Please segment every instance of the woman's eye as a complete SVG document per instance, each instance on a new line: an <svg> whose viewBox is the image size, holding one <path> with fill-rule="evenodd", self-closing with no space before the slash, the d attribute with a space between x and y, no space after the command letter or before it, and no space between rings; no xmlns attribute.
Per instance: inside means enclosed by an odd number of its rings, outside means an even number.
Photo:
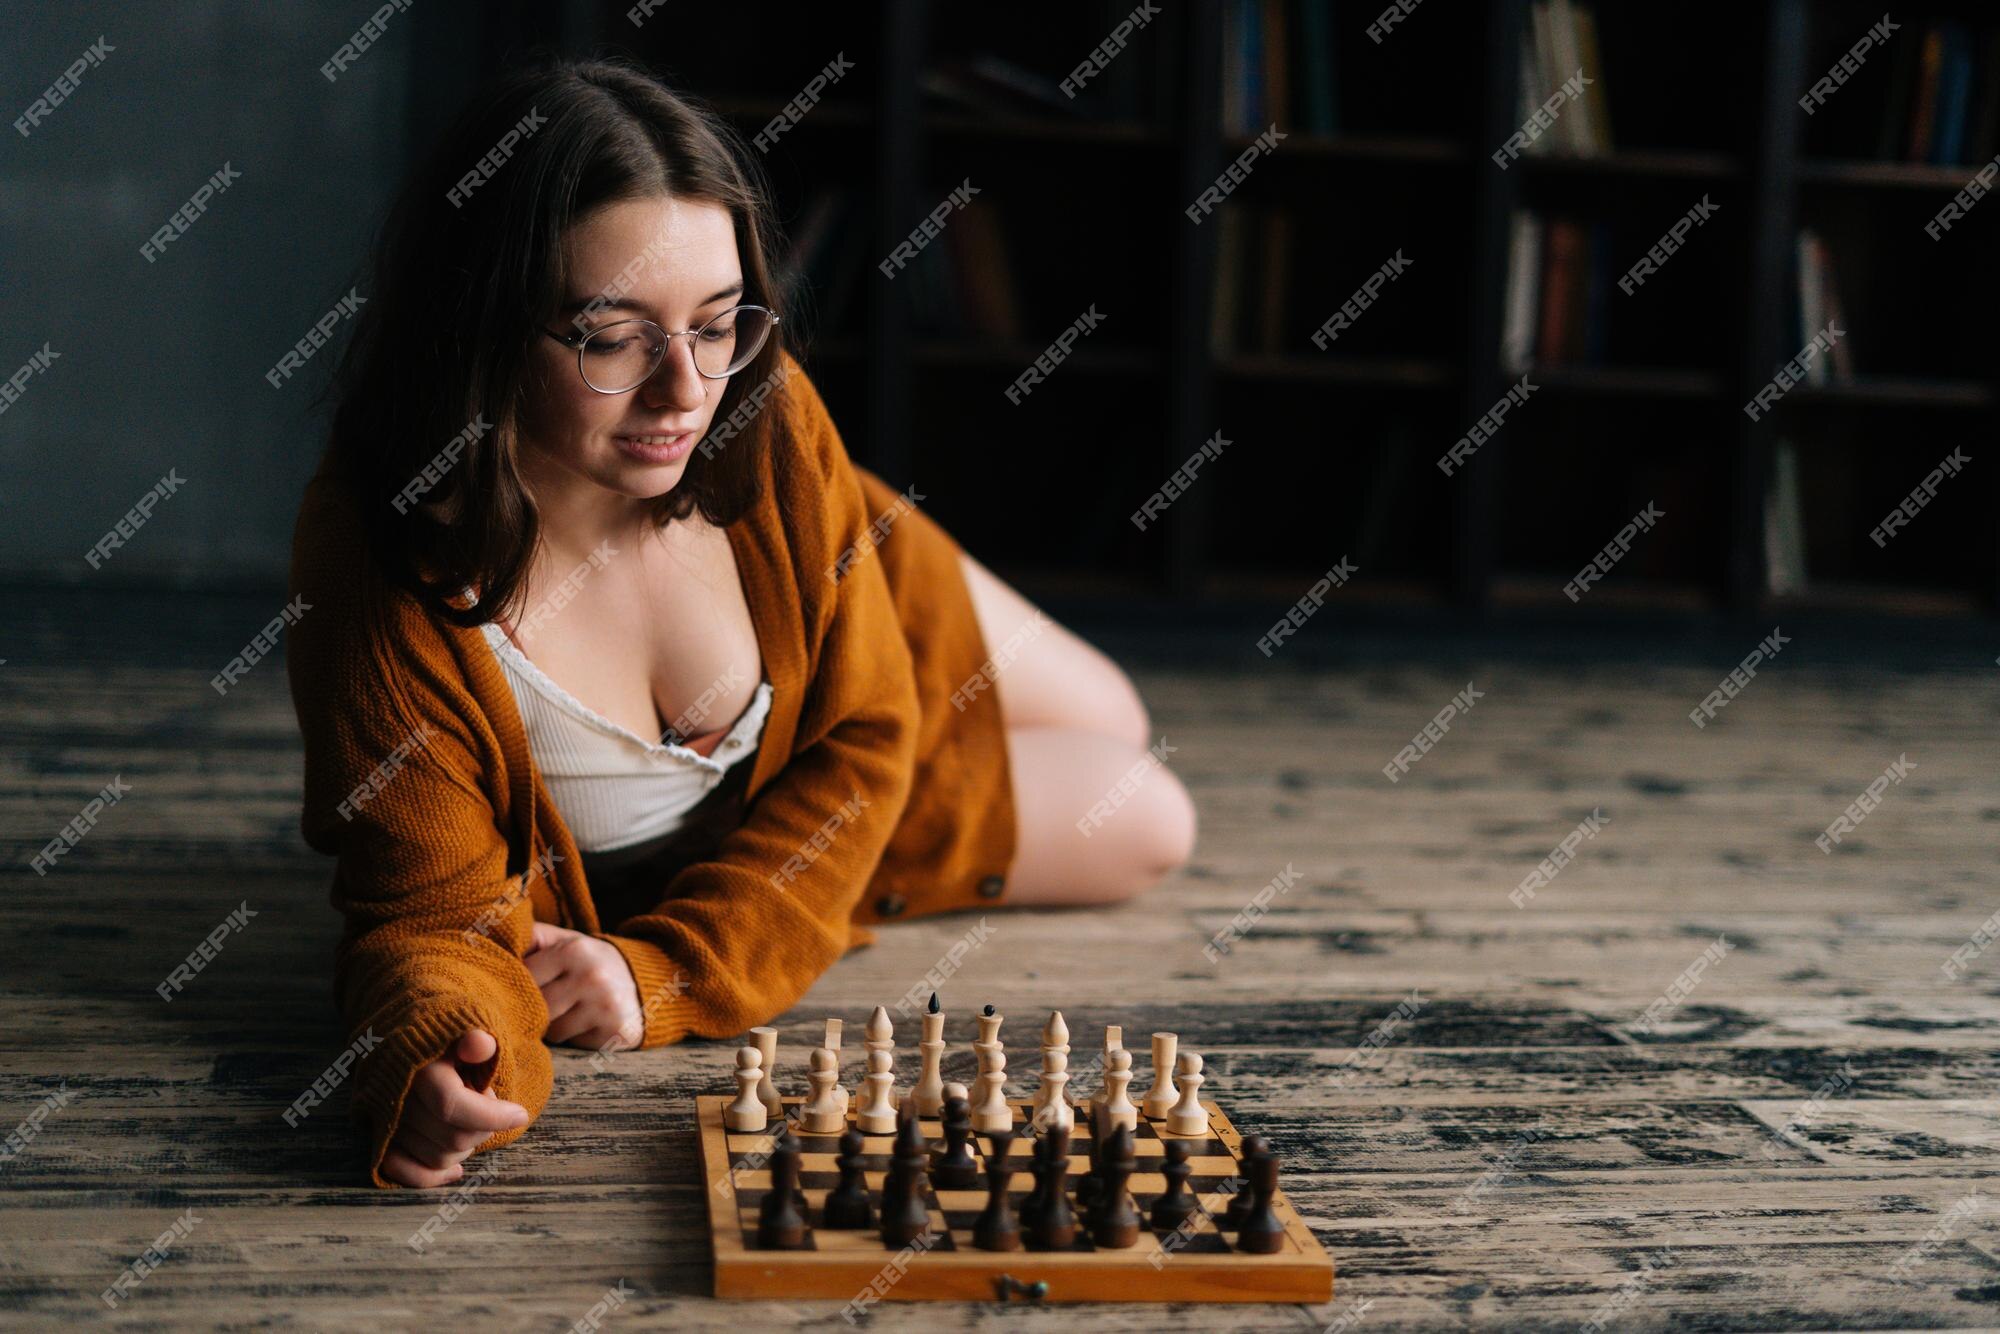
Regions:
<svg viewBox="0 0 2000 1334"><path fill-rule="evenodd" d="M623 352L632 346L637 340L629 337L614 339L601 338L592 340L586 344L586 350L595 355L615 355Z"/></svg>
<svg viewBox="0 0 2000 1334"><path fill-rule="evenodd" d="M712 326L704 330L703 336L706 341L721 341L734 338L736 331L733 324L726 326L716 327Z"/></svg>

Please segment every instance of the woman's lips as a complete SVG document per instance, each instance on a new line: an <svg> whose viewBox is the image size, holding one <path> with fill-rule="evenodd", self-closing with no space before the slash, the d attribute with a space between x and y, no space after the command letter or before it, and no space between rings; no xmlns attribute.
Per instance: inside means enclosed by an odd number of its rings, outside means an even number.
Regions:
<svg viewBox="0 0 2000 1334"><path fill-rule="evenodd" d="M695 437L695 432L689 431L671 435L652 433L643 436L622 434L614 436L614 442L621 452L634 459L653 464L668 463L683 457L688 451Z"/></svg>

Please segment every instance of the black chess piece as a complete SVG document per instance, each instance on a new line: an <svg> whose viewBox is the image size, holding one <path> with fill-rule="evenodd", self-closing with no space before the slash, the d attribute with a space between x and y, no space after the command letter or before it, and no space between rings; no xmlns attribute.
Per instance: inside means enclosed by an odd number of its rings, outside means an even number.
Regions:
<svg viewBox="0 0 2000 1334"><path fill-rule="evenodd" d="M937 1154L931 1169L932 1184L938 1189L963 1190L976 1188L978 1181L978 1169L971 1145L972 1136L969 1103L966 1099L954 1096L946 1100L943 1107L943 1125L946 1147Z"/></svg>
<svg viewBox="0 0 2000 1334"><path fill-rule="evenodd" d="M1101 1185L1091 1232L1093 1243L1100 1247L1120 1249L1137 1245L1140 1217L1127 1185L1136 1168L1136 1150L1132 1133L1122 1125L1116 1127L1100 1153Z"/></svg>
<svg viewBox="0 0 2000 1334"><path fill-rule="evenodd" d="M1249 1135L1242 1140L1241 1151L1243 1171L1235 1180L1236 1187L1227 1204L1222 1225L1227 1230L1238 1230L1250 1204L1250 1183L1251 1169L1257 1159L1270 1153L1268 1140L1262 1135Z"/></svg>
<svg viewBox="0 0 2000 1334"><path fill-rule="evenodd" d="M990 1251L1013 1251L1021 1248L1019 1229L1009 1205L1007 1186L1012 1173L1008 1158L1014 1138L1012 1132L1004 1131L991 1135L991 1149L987 1159L988 1202L975 1222L972 1232L973 1244L980 1249Z"/></svg>
<svg viewBox="0 0 2000 1334"><path fill-rule="evenodd" d="M780 1147L773 1152L770 1163L772 1185L760 1203L757 1242L760 1249L787 1250L803 1249L805 1245L806 1218L796 1202L799 1194L800 1154L796 1149Z"/></svg>
<svg viewBox="0 0 2000 1334"><path fill-rule="evenodd" d="M900 1248L929 1231L931 1225L929 1211L924 1199L928 1154L912 1101L905 1103L895 1144L891 1172L885 1182L881 1211L881 1237L886 1246Z"/></svg>
<svg viewBox="0 0 2000 1334"><path fill-rule="evenodd" d="M1101 1195L1101 1156L1104 1143L1099 1133L1096 1109L1092 1106L1083 1119L1090 1133L1087 1172L1078 1181L1075 1191L1076 1206L1087 1230L1090 1226Z"/></svg>
<svg viewBox="0 0 2000 1334"><path fill-rule="evenodd" d="M1030 1244L1038 1249L1067 1250L1073 1245L1077 1231L1076 1220L1068 1195L1066 1180L1070 1167L1069 1132L1057 1126L1045 1135L1049 1145L1041 1173L1041 1202L1029 1235Z"/></svg>
<svg viewBox="0 0 2000 1334"><path fill-rule="evenodd" d="M1029 1173L1031 1184L1019 1207L1018 1214L1020 1225L1024 1230L1032 1231L1042 1203L1044 1186L1044 1170L1047 1160L1047 1151L1052 1141L1045 1134L1031 1139Z"/></svg>
<svg viewBox="0 0 2000 1334"><path fill-rule="evenodd" d="M864 1135L851 1125L841 1136L839 1153L836 1160L840 1173L839 1181L827 1196L822 1209L821 1226L828 1229L865 1229L873 1223L874 1215L867 1191L863 1166Z"/></svg>
<svg viewBox="0 0 2000 1334"><path fill-rule="evenodd" d="M1248 1168L1251 1180L1250 1203L1237 1230L1237 1249L1249 1253L1268 1254L1280 1250L1284 1234L1284 1227L1273 1206L1280 1163L1275 1155L1267 1151L1252 1162Z"/></svg>
<svg viewBox="0 0 2000 1334"><path fill-rule="evenodd" d="M1151 1224L1156 1229L1170 1232L1182 1226L1198 1207L1198 1202L1186 1187L1192 1171L1189 1150L1185 1141L1169 1140L1165 1142L1165 1162L1161 1170L1166 1182L1166 1189L1154 1202L1151 1213Z"/></svg>

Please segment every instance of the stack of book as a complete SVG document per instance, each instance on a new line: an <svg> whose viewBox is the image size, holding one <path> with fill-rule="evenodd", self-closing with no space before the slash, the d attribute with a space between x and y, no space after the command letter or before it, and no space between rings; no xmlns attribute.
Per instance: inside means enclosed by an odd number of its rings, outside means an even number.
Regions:
<svg viewBox="0 0 2000 1334"><path fill-rule="evenodd" d="M1607 360L1610 294L1618 275L1608 224L1560 216L1545 218L1522 208L1512 218L1501 354L1503 366L1517 375L1533 365L1600 364Z"/></svg>
<svg viewBox="0 0 2000 1334"><path fill-rule="evenodd" d="M1561 153L1588 155L1608 153L1613 145L1602 58L1595 16L1588 6L1573 0L1535 0L1529 32L1524 34L1520 57L1520 123L1524 125L1542 104L1581 70L1584 80L1581 99L1567 102L1559 108L1552 126L1529 142L1527 151L1534 154Z"/></svg>
<svg viewBox="0 0 2000 1334"><path fill-rule="evenodd" d="M1949 19L1890 33L1882 47L1868 55L1860 74L1825 98L1814 118L1828 123L1814 149L1829 155L1945 165L1972 165L1991 159L2000 149L2000 23L1976 37L1965 24ZM1853 34L1834 32L1825 36L1840 47L1823 53L1830 64L1846 50ZM1877 72L1877 62L1886 63L1886 74Z"/></svg>
<svg viewBox="0 0 2000 1334"><path fill-rule="evenodd" d="M1231 0L1226 14L1223 36L1223 131L1254 136L1275 122L1283 129L1332 136L1339 127L1332 0L1300 0L1294 5L1281 0Z"/></svg>
<svg viewBox="0 0 2000 1334"><path fill-rule="evenodd" d="M1841 332L1833 339L1829 355L1815 357L1806 365L1808 383L1824 383L1834 378L1849 379L1854 373L1850 333L1835 280L1832 256L1823 239L1810 228L1800 230L1797 237L1797 276L1795 310L1798 347L1804 348L1830 323Z"/></svg>
<svg viewBox="0 0 2000 1334"><path fill-rule="evenodd" d="M1273 353L1283 352L1287 313L1286 296L1291 286L1296 225L1292 208L1280 205L1256 206L1233 202L1220 209L1212 307L1211 350L1218 355L1247 351Z"/></svg>

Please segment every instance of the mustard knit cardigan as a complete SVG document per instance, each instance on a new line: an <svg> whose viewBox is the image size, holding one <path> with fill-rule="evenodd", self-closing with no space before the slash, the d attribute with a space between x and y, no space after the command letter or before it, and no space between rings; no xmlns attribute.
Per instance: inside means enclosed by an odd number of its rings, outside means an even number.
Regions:
<svg viewBox="0 0 2000 1334"><path fill-rule="evenodd" d="M616 945L636 978L647 1049L695 1036L724 1039L785 1012L848 948L874 939L866 923L999 903L1016 844L1015 814L995 677L1017 637L989 657L949 535L850 458L816 388L788 353L760 503L728 530L774 697L745 794L742 819L711 855L678 871L647 910L604 928L574 844L535 769L511 691L482 634L445 623L387 580L369 551L355 497L330 453L308 488L295 530L289 588L309 608L290 632L287 668L306 753L302 829L308 845L337 858L330 898L346 924L335 958L335 997L361 1058L353 1075L352 1112L368 1139L373 1184L391 1188L379 1169L416 1069L443 1056L466 1029L485 1028L500 1044L491 1089L539 1117L553 1083L546 1002L523 961L533 921L548 921ZM510 1143L524 1127L494 1133L478 1152Z"/></svg>

